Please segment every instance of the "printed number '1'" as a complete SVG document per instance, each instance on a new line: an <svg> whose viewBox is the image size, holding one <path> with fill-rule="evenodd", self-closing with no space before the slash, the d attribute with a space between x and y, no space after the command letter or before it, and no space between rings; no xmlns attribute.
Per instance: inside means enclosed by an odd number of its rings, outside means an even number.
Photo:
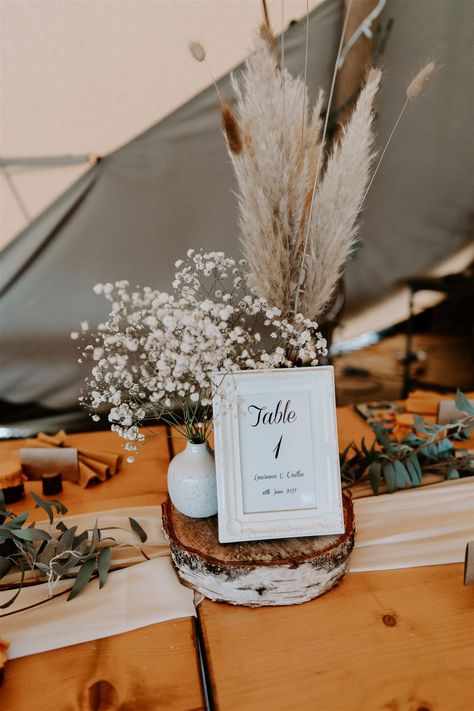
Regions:
<svg viewBox="0 0 474 711"><path fill-rule="evenodd" d="M281 445L283 436L282 434L278 442L278 443L274 449L273 452L275 452L275 459L277 459L279 455Z"/></svg>

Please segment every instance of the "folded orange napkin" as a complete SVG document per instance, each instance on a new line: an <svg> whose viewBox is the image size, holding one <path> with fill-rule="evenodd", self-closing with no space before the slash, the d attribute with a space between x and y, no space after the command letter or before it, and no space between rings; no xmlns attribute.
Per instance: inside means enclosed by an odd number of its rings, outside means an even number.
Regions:
<svg viewBox="0 0 474 711"><path fill-rule="evenodd" d="M35 439L23 440L20 454L26 473L34 476L34 472L37 468L34 463L31 451L33 449L53 449L57 448L65 454L65 450L70 450L67 465L67 479L72 479L78 482L82 487L86 487L92 479L97 479L102 482L109 476L113 476L119 471L122 461L122 456L112 453L86 449L74 449L69 443L65 432L62 430L52 436L40 432ZM62 471L62 466L66 465L65 457L58 457L58 471ZM71 466L75 466L76 473L75 477L70 475ZM48 466L51 471L51 457ZM27 455L21 450L29 450Z"/></svg>

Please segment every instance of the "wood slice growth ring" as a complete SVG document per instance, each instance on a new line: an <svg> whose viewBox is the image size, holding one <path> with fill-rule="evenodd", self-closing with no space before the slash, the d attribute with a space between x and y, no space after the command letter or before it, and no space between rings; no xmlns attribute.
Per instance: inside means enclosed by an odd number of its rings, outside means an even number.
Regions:
<svg viewBox="0 0 474 711"><path fill-rule="evenodd" d="M339 535L281 539L265 541L220 544L218 540L217 516L201 519L189 518L178 512L168 498L162 505L163 530L170 547L171 555L181 581L212 600L239 605L260 606L300 604L320 596L339 582L347 571L348 559L354 544L355 529L352 501L349 495L343 494L345 532Z"/></svg>

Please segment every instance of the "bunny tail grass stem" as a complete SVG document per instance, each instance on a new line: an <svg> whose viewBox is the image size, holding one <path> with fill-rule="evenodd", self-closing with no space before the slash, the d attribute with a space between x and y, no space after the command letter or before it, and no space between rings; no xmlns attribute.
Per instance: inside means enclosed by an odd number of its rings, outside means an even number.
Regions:
<svg viewBox="0 0 474 711"><path fill-rule="evenodd" d="M212 71L207 59L206 51L204 47L200 42L196 41L191 41L188 45L189 52L196 61L200 63L204 62L210 75L211 81L215 88L221 107L223 103L221 95Z"/></svg>
<svg viewBox="0 0 474 711"><path fill-rule="evenodd" d="M305 118L306 103L307 91L307 73L308 59L309 37L309 0L306 0L306 32L305 51L304 74L303 102L302 115L302 126L301 145L303 146L304 142L305 126L306 123Z"/></svg>
<svg viewBox="0 0 474 711"><path fill-rule="evenodd" d="M343 47L343 43L347 27L349 17L352 5L352 0L349 0L342 28L338 50L335 62L328 103L323 129L321 141L321 149L319 152L313 184L309 214L307 224L303 250L301 257L301 263L295 301L294 314L298 313L299 299L299 295L304 275L306 251L307 253L308 242L312 219L314 199L324 150L328 124L338 69L339 61Z"/></svg>
<svg viewBox="0 0 474 711"><path fill-rule="evenodd" d="M423 92L436 70L436 64L431 60L415 75L408 85L406 91L406 99L401 109L374 169L372 176L362 199L361 206L364 202L381 164L390 143L403 115L409 103L415 101L422 92Z"/></svg>
<svg viewBox="0 0 474 711"><path fill-rule="evenodd" d="M409 102L408 97L405 101L386 142L374 169L369 183L363 196L361 201L361 205L364 203L368 193L379 169L390 143L404 113Z"/></svg>
<svg viewBox="0 0 474 711"><path fill-rule="evenodd" d="M207 68L211 79L217 94L218 99L221 106L223 105L223 102L221 94L216 81L213 74L207 58L206 59L205 57L204 62Z"/></svg>

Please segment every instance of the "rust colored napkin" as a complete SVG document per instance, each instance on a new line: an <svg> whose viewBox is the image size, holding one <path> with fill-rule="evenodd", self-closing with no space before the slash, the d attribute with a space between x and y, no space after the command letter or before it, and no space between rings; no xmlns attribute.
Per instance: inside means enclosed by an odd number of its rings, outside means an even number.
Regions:
<svg viewBox="0 0 474 711"><path fill-rule="evenodd" d="M76 481L84 488L93 478L104 482L108 476L112 476L119 472L123 456L112 453L86 449L77 449L70 446L65 432L61 430L53 436L41 433L34 439L23 440L23 446L20 450L20 457L25 473L33 478L37 478L47 471L60 471L64 479Z"/></svg>

